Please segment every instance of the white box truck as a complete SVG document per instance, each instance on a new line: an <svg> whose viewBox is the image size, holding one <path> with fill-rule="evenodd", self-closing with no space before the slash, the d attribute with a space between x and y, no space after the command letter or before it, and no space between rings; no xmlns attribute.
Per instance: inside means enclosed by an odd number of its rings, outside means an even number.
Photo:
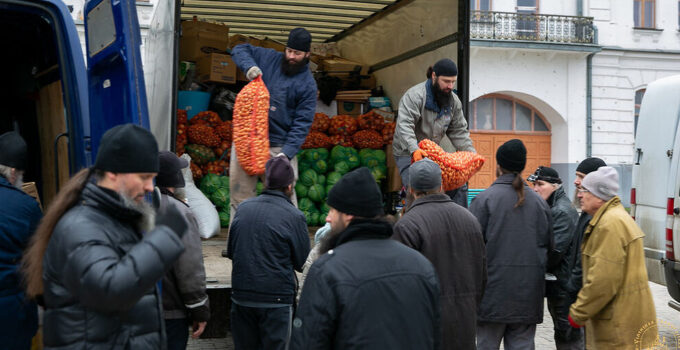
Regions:
<svg viewBox="0 0 680 350"><path fill-rule="evenodd" d="M670 306L680 311L680 210L680 128L680 75L659 79L648 86L641 105L636 136L631 195L631 214L646 235L644 239L646 260L650 281L666 284L669 293L674 300L670 302Z"/></svg>

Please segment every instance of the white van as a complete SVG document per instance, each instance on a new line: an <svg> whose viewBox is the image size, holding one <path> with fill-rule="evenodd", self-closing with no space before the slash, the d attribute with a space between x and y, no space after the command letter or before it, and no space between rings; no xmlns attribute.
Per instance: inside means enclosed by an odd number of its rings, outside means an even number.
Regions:
<svg viewBox="0 0 680 350"><path fill-rule="evenodd" d="M631 195L631 214L645 234L645 255L650 280L659 283L666 284L669 294L676 300L669 305L680 311L680 245L680 166L680 131L679 127L680 115L680 74L658 80L650 84L645 92L640 111L636 136Z"/></svg>

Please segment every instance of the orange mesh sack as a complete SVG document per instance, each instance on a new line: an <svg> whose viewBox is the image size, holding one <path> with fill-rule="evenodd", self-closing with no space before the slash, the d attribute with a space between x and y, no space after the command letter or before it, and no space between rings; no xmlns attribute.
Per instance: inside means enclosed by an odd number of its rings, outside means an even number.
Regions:
<svg viewBox="0 0 680 350"><path fill-rule="evenodd" d="M266 161L270 158L269 150L268 129L269 93L260 76L243 87L237 96L234 106L233 113L233 140L237 158L239 163L246 173L250 175L259 175L264 173Z"/></svg>
<svg viewBox="0 0 680 350"><path fill-rule="evenodd" d="M483 166L485 159L479 154L472 152L462 151L451 153L445 152L439 145L428 139L424 139L418 143L419 148L425 151L430 159L437 163L440 167L442 172L442 184L445 191L449 191L461 187Z"/></svg>

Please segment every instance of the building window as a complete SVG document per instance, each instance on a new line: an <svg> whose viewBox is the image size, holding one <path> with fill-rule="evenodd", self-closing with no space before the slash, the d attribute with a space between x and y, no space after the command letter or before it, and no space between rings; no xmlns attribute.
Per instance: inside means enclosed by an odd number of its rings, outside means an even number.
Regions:
<svg viewBox="0 0 680 350"><path fill-rule="evenodd" d="M494 132L515 132L519 133L526 132L534 133L539 132L543 132L549 134L550 130L549 124L545 120L543 116L531 106L517 99L508 96L495 94L478 98L471 103L470 130L479 132L483 131Z"/></svg>
<svg viewBox="0 0 680 350"><path fill-rule="evenodd" d="M470 10L473 11L490 11L491 9L491 0L470 0Z"/></svg>
<svg viewBox="0 0 680 350"><path fill-rule="evenodd" d="M655 0L634 0L634 27L641 28L655 28Z"/></svg>
<svg viewBox="0 0 680 350"><path fill-rule="evenodd" d="M635 101L634 122L634 136L636 135L640 109L643 97L645 93L646 89L641 89L635 92Z"/></svg>
<svg viewBox="0 0 680 350"><path fill-rule="evenodd" d="M535 40L538 38L539 28L539 22L535 16L538 12L538 0L517 0L517 4L516 11L518 15L516 25L517 35L520 40Z"/></svg>

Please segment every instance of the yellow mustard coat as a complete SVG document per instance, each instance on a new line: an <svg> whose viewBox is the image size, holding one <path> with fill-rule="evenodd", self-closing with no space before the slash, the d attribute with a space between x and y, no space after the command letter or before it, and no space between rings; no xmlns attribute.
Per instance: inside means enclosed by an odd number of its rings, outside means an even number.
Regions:
<svg viewBox="0 0 680 350"><path fill-rule="evenodd" d="M620 203L620 199L616 196L604 204L594 215L585 231L582 246L583 286L579 293L576 302L570 306L570 315L575 322L586 327L587 349L637 349L646 347L656 340L657 334L655 308L648 282L643 245L644 234Z"/></svg>

